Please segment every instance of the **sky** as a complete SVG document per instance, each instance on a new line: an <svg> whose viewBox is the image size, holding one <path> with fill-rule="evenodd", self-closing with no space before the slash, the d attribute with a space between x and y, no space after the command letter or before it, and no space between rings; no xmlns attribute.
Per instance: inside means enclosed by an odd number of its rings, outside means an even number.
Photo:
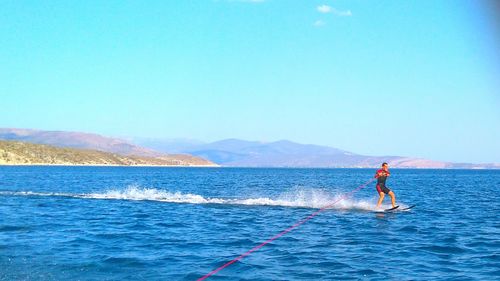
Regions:
<svg viewBox="0 0 500 281"><path fill-rule="evenodd" d="M183 138L210 141L232 138L262 141L290 140L296 142L331 146L365 155L398 155L459 162L500 162L500 44L498 36L498 6L490 1L369 1L259 0L125 1L0 1L0 127L79 131L122 137Z"/></svg>

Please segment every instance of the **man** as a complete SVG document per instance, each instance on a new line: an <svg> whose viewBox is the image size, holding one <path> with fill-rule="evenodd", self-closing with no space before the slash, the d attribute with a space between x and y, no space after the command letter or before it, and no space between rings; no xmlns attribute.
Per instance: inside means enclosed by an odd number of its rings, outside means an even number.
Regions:
<svg viewBox="0 0 500 281"><path fill-rule="evenodd" d="M377 183L376 188L379 195L380 196L377 204L377 208L380 207L385 196L385 194L388 194L391 198L392 207L394 208L396 207L395 200L395 195L386 185L387 176L388 178L390 175L390 173L388 169L388 164L384 162L382 165L382 168L377 171L375 175L375 178L377 178Z"/></svg>

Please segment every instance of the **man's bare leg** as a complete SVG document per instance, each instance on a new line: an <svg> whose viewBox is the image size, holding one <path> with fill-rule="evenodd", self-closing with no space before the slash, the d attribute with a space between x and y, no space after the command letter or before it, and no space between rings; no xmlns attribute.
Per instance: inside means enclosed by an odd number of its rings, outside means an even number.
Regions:
<svg viewBox="0 0 500 281"><path fill-rule="evenodd" d="M392 208L396 207L395 200L396 202L395 194L391 191L388 193L391 198L392 207L394 207Z"/></svg>
<svg viewBox="0 0 500 281"><path fill-rule="evenodd" d="M381 205L383 200L385 196L384 192L379 192L379 196L380 196L377 204L377 208L381 206L379 205Z"/></svg>

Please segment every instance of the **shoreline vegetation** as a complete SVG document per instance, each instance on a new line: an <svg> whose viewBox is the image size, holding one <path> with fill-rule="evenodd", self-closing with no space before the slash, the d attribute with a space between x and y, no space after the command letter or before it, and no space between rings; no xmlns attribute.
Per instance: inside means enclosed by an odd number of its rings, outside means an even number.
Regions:
<svg viewBox="0 0 500 281"><path fill-rule="evenodd" d="M25 166L118 166L173 167L218 167L219 165L199 157L181 154L167 154L155 157L133 156L127 156L95 150L56 147L42 144L36 144L17 141L6 141L0 140L0 165Z"/></svg>

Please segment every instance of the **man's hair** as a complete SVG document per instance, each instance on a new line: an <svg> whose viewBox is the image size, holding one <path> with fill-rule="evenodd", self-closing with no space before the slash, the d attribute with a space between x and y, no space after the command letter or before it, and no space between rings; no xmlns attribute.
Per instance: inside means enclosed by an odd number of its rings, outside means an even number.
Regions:
<svg viewBox="0 0 500 281"><path fill-rule="evenodd" d="M389 164L385 162L381 164L383 165L382 166L388 165Z"/></svg>

